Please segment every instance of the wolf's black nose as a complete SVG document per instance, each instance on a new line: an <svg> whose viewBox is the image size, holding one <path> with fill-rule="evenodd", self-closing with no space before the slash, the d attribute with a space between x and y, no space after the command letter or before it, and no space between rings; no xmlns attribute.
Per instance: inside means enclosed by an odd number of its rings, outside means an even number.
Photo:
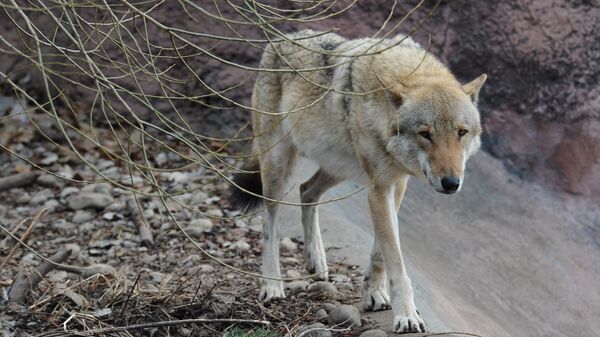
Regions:
<svg viewBox="0 0 600 337"><path fill-rule="evenodd" d="M442 188L443 186L444 191L452 193L456 191L460 185L460 180L458 177L452 176L447 176L442 178L441 182Z"/></svg>

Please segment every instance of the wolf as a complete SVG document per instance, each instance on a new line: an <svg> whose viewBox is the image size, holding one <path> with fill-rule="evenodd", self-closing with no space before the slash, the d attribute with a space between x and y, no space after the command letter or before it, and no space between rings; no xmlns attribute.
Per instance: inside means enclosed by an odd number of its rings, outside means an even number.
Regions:
<svg viewBox="0 0 600 337"><path fill-rule="evenodd" d="M304 232L304 252L306 268L315 279L327 280L328 275L325 251L321 236L317 212L319 199L327 190L346 180L352 180L367 186L369 208L373 224L374 242L369 265L364 277L363 302L365 310L393 310L393 328L395 332L425 332L425 324L415 305L413 287L406 270L400 247L397 216L410 176L426 181L437 192L451 194L460 191L464 183L465 163L480 147L481 124L477 105L479 92L486 80L485 73L463 86L441 62L409 37L400 34L391 38L368 38L349 40L335 34L307 30L287 35L287 39L265 46L252 96L253 130L252 156L233 179L232 204L247 210L266 202L266 220L264 224L260 300L267 301L285 297L279 262L278 215L281 200L286 192L286 182L299 155L317 162L319 168L315 174L300 186L301 213Z"/></svg>

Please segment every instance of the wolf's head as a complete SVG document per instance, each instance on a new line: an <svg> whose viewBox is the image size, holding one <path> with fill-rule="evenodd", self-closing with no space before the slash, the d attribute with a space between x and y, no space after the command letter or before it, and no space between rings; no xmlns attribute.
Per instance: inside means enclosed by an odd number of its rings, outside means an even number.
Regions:
<svg viewBox="0 0 600 337"><path fill-rule="evenodd" d="M396 160L413 174L426 180L438 192L450 194L460 191L464 180L464 172L467 159L479 149L481 129L479 113L477 109L478 94L486 79L485 74L464 85L460 85L456 80L428 80L412 86L398 85L387 92L393 112L390 116L389 140L386 147Z"/></svg>

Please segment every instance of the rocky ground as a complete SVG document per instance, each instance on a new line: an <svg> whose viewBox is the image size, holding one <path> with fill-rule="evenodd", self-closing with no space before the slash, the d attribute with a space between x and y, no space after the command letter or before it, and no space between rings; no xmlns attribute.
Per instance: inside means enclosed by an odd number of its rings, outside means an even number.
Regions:
<svg viewBox="0 0 600 337"><path fill-rule="evenodd" d="M0 326L5 336L56 336L99 329L186 319L205 319L202 323L168 325L118 332L119 335L215 336L234 326L250 329L268 324L268 329L283 335L296 335L311 329L316 336L357 336L374 325L367 321L361 321L358 309L361 275L356 266L340 263L330 265L330 282L311 282L304 271L301 239L285 237L281 242L283 270L288 278L297 279L286 282L288 298L265 306L258 301L258 278L235 271L259 273L261 217L238 218L239 212L230 209L227 199L227 184L216 182L212 173L193 167L174 172L166 171L156 175L160 186L175 196L164 204L157 198L137 197L142 213L136 206L136 199L128 188L143 189L142 179L127 179L129 170L117 161L107 159L99 152L89 151L84 155L87 161L108 177L128 182L123 188L104 183L78 183L79 180L93 181L96 176L90 167L83 164L68 151L52 151L48 143L17 129L6 127L3 136L12 129L8 148L39 163L41 170L34 168L6 152L0 153L0 222L2 229L0 240ZM26 282L25 298L15 300L15 285L24 272L32 281L45 263L51 270L32 286ZM177 156L158 153L153 160L158 167L177 166ZM55 267L44 262L49 257L61 265ZM7 231L28 245L19 245ZM59 178L42 170L57 173L68 180ZM188 239L178 224L189 234Z"/></svg>

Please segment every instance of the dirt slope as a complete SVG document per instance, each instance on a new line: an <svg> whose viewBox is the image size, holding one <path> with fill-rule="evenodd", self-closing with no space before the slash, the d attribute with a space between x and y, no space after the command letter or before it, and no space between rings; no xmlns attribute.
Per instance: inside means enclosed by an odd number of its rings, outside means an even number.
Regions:
<svg viewBox="0 0 600 337"><path fill-rule="evenodd" d="M600 242L598 209L584 202L565 201L561 195L549 193L524 182L514 180L502 167L501 163L482 152L470 163L463 192L455 196L438 195L422 182L411 181L400 215L401 242L418 298L417 303L433 331L457 330L495 336L595 336L600 329L600 289L596 286L600 275ZM349 199L323 206L320 213L322 229L330 260L342 259L365 266L367 262L372 238L364 192ZM284 216L284 235L301 235L298 211L290 208ZM355 191L356 185L346 184L330 192L326 199ZM298 176L309 176L313 169L308 162L298 168ZM386 321L391 318L390 311L371 316Z"/></svg>

